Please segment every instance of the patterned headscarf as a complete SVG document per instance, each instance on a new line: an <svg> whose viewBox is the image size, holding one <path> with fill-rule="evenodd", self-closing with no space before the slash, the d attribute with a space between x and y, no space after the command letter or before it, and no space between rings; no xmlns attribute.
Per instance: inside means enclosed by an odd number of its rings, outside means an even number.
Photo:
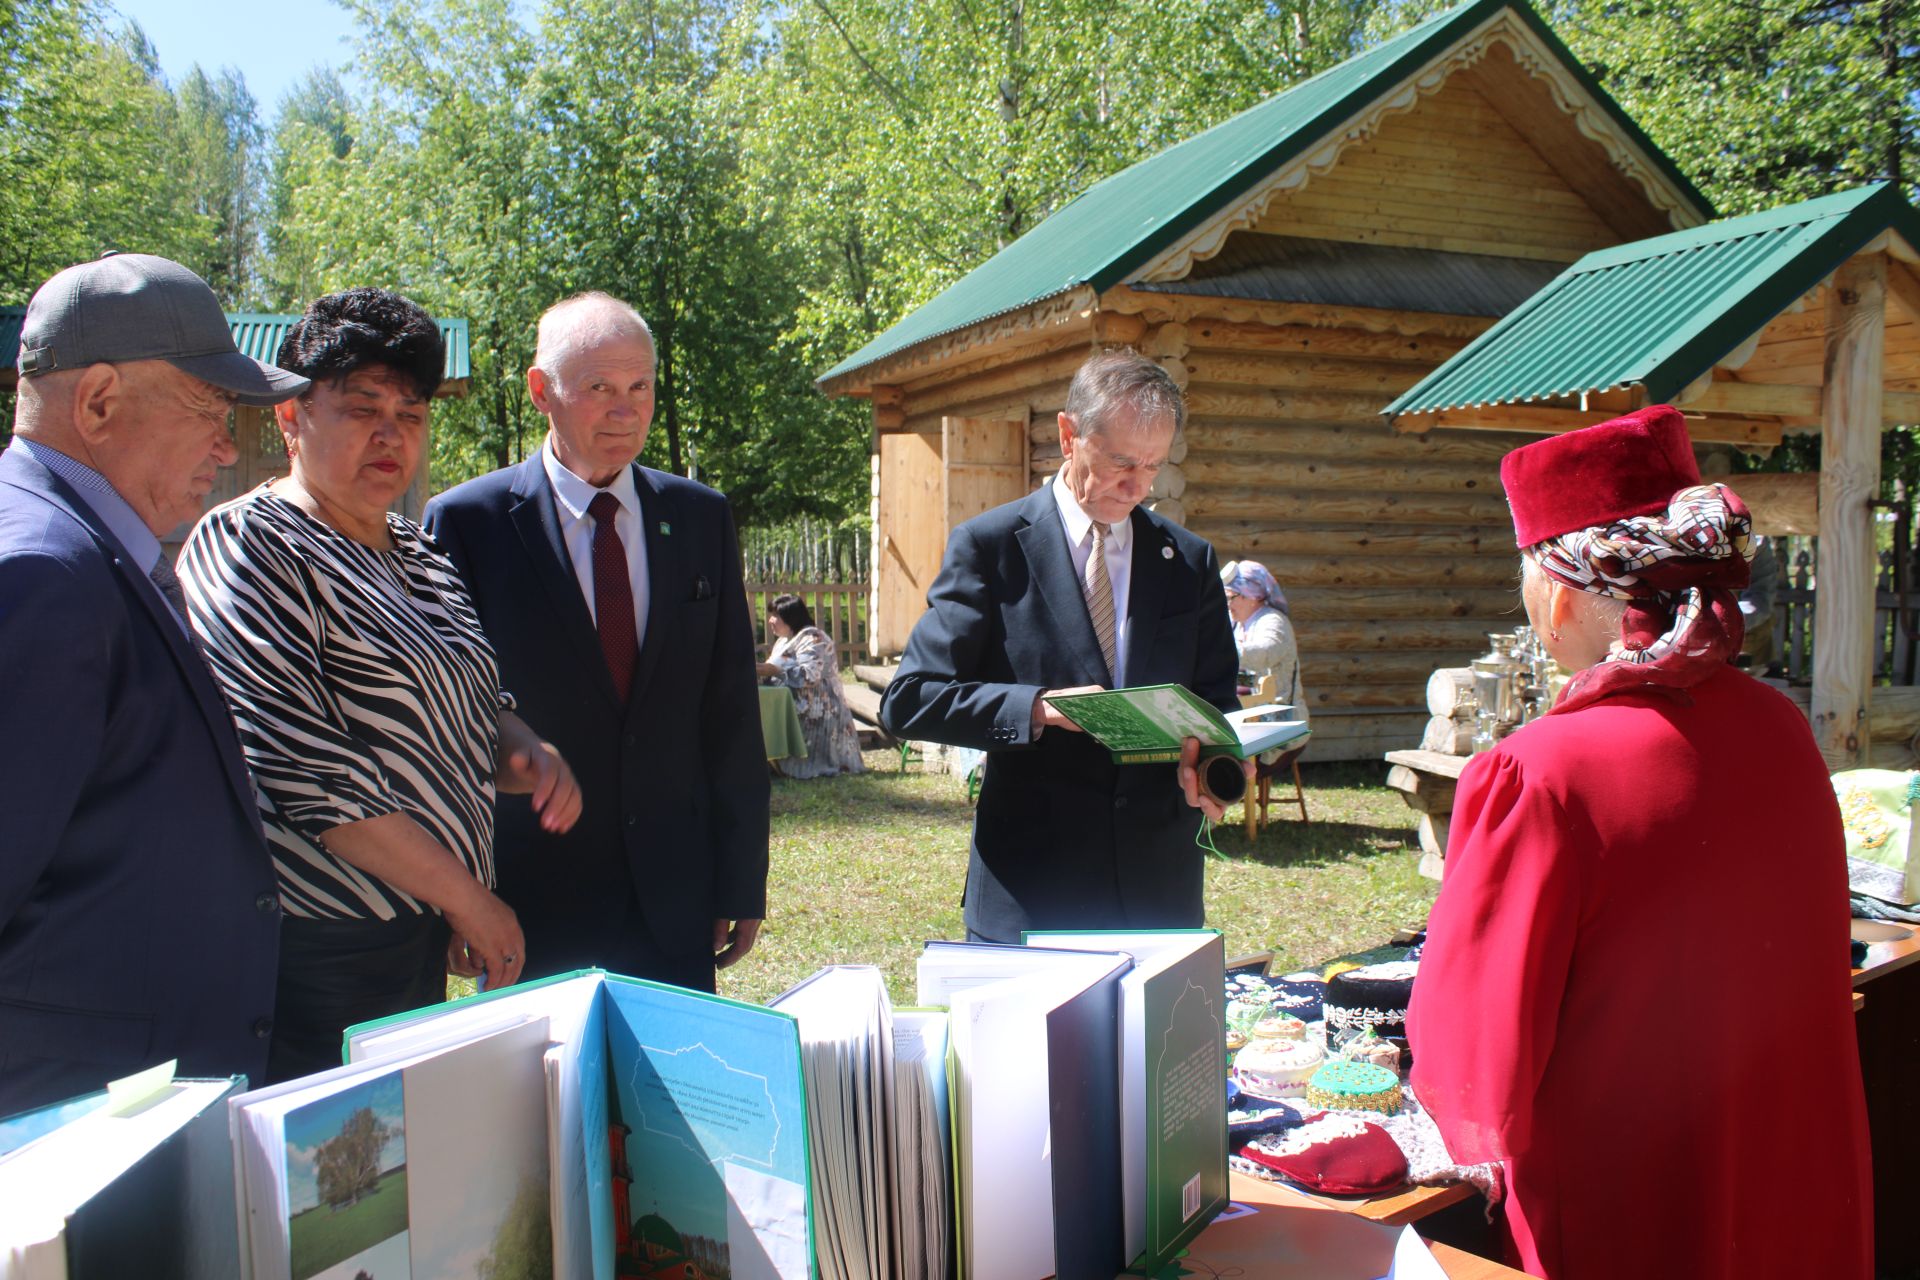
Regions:
<svg viewBox="0 0 1920 1280"><path fill-rule="evenodd" d="M1601 526L1573 531L1526 548L1524 554L1541 570L1571 588L1628 601L1619 638L1611 644L1605 660L1573 676L1552 711L1570 711L1627 688L1656 688L1677 691L1703 681L1739 653L1745 629L1736 594L1747 582L1754 550L1749 513L1740 499L1723 485L1701 484L1675 492L1665 513L1627 518Z"/></svg>
<svg viewBox="0 0 1920 1280"><path fill-rule="evenodd" d="M1290 617L1290 610L1285 594L1271 573L1260 563L1250 560L1231 561L1220 570L1225 591L1263 601Z"/></svg>

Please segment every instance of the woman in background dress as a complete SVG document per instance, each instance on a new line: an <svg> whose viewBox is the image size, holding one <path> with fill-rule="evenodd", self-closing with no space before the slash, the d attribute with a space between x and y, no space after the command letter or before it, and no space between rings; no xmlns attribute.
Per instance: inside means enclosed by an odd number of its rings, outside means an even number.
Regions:
<svg viewBox="0 0 1920 1280"><path fill-rule="evenodd" d="M840 679L837 648L831 638L815 625L806 604L796 595L782 594L770 602L769 631L778 638L766 663L758 664L761 676L781 679L792 688L808 752L805 758L782 758L776 765L788 777L805 778L864 772L857 734Z"/></svg>
<svg viewBox="0 0 1920 1280"><path fill-rule="evenodd" d="M1240 669L1252 676L1255 690L1263 677L1273 677L1276 702L1295 706L1297 720L1308 721L1305 693L1301 686L1297 642L1284 593L1270 572L1257 561L1243 560L1226 563L1221 573L1240 657Z"/></svg>

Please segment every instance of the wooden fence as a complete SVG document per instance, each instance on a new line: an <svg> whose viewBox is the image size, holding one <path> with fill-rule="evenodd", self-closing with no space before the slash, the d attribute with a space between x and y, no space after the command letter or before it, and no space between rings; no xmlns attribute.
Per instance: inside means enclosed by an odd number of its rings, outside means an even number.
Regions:
<svg viewBox="0 0 1920 1280"><path fill-rule="evenodd" d="M868 640L868 585L864 583L800 583L750 582L745 585L753 624L758 655L764 658L775 640L767 632L766 621L771 600L782 594L794 594L805 602L817 626L835 641L841 667L866 659Z"/></svg>
<svg viewBox="0 0 1920 1280"><path fill-rule="evenodd" d="M1920 682L1920 562L1920 552L1898 557L1894 550L1883 550L1879 556L1872 667L1874 682L1906 687ZM1815 570L1811 539L1795 539L1801 544L1792 556L1791 566L1782 566L1783 587L1775 595L1775 652L1783 673L1790 682L1811 682L1813 669Z"/></svg>

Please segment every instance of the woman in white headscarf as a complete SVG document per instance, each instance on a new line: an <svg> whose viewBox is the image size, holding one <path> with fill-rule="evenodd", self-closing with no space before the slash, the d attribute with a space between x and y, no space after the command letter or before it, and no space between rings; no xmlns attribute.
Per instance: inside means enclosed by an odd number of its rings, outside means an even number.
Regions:
<svg viewBox="0 0 1920 1280"><path fill-rule="evenodd" d="M1300 681L1298 647L1285 596L1274 577L1263 565L1249 559L1226 563L1221 572L1242 670L1252 675L1255 684L1268 675L1273 676L1276 702L1295 706L1297 719L1308 720L1306 697Z"/></svg>

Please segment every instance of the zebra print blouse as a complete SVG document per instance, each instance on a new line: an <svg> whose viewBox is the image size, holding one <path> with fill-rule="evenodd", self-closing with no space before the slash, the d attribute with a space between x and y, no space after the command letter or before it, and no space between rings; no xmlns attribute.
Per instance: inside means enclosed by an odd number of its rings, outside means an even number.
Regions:
<svg viewBox="0 0 1920 1280"><path fill-rule="evenodd" d="M231 707L255 782L284 910L291 916L326 919L388 919L429 909L408 894L325 851L319 839L335 826L404 811L489 887L493 885L493 802L499 710L512 704L499 688L498 664L456 569L420 529L395 514L386 518L396 549L379 551L347 538L264 486L208 512L182 549L179 568L196 631Z"/></svg>

